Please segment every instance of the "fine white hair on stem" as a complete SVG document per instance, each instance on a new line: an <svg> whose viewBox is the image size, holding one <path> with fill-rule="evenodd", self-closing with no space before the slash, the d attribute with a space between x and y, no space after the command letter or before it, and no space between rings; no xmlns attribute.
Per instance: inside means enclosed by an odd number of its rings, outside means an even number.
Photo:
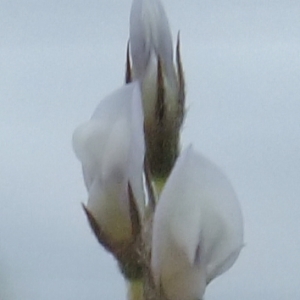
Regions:
<svg viewBox="0 0 300 300"><path fill-rule="evenodd" d="M161 287L169 300L192 300L202 298L207 284L216 277L229 269L237 258L243 245L243 220L238 200L230 183L223 173L210 161L189 147L180 155L160 197L154 217L152 247L152 256L151 265L156 284Z"/></svg>

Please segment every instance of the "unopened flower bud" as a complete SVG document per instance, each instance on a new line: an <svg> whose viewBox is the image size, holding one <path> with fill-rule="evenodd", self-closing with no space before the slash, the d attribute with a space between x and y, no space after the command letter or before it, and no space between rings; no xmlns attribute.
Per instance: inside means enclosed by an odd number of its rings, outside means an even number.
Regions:
<svg viewBox="0 0 300 300"><path fill-rule="evenodd" d="M179 132L182 124L184 112L184 83L179 48L179 39L177 50L177 68L174 67L172 37L167 17L162 4L159 0L133 0L130 18L130 50L132 62L132 79L140 82L142 93L145 122L145 133L147 156L150 165L151 173L156 177L161 177L165 178L170 172L178 155L179 143Z"/></svg>

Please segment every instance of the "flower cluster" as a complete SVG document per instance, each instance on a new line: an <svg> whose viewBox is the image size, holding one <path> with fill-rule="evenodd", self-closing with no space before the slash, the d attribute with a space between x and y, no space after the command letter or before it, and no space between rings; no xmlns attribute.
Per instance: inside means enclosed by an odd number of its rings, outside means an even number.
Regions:
<svg viewBox="0 0 300 300"><path fill-rule="evenodd" d="M127 52L126 81L124 85L100 102L90 120L76 129L73 136L73 148L82 165L84 181L88 192L88 202L84 208L90 224L99 242L111 253L115 256L125 277L129 280L140 280L144 285L144 299L193 300L202 298L207 285L215 278L229 269L236 260L243 245L243 223L241 211L234 190L225 175L211 162L195 151L192 146L179 153L180 128L183 122L185 101L184 80L180 55L179 37L176 49L176 64L174 65L172 38L166 14L160 0L133 0L130 18L130 38Z"/></svg>

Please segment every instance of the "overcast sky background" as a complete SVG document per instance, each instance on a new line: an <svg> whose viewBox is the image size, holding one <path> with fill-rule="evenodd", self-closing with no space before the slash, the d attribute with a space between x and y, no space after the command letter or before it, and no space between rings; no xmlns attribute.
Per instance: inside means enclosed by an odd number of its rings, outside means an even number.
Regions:
<svg viewBox="0 0 300 300"><path fill-rule="evenodd" d="M74 128L88 119L99 101L123 83L125 52L129 29L128 24L131 1L127 0L44 0L10 1L0 0L0 247L0 300L74 300L125 299L125 286L114 261L99 247L88 226L80 205L87 197L82 178L80 165L72 151L71 138ZM174 37L181 30L182 56L186 76L188 112L183 132L183 145L193 142L196 148L218 164L230 178L240 199L245 219L245 247L233 268L211 284L207 289L206 300L258 299L269 300L300 299L300 257L300 13L300 0L242 0L238 1L194 0L164 0Z"/></svg>

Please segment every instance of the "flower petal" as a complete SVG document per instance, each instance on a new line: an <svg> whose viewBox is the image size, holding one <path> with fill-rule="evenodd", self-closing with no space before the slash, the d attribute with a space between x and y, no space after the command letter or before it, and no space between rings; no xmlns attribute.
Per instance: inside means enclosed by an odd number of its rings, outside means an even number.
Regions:
<svg viewBox="0 0 300 300"><path fill-rule="evenodd" d="M139 84L134 82L119 89L99 103L90 121L76 129L73 136L73 144L74 150L77 156L82 163L84 177L89 196L87 207L93 215L97 222L110 234L117 239L129 238L131 231L131 227L129 214L128 191L128 183L130 183L138 206L142 213L144 206L144 199L142 179L144 155L145 150L143 134L143 112L141 106L141 96L139 90Z"/></svg>
<svg viewBox="0 0 300 300"><path fill-rule="evenodd" d="M152 266L156 282L161 282L166 293L172 300L183 299L189 300L203 297L206 284L218 275L228 270L237 258L243 243L243 222L240 207L232 186L222 172L212 163L189 147L179 157L162 193L154 216L152 250ZM178 291L178 286L183 287ZM178 296L174 295L175 290Z"/></svg>

